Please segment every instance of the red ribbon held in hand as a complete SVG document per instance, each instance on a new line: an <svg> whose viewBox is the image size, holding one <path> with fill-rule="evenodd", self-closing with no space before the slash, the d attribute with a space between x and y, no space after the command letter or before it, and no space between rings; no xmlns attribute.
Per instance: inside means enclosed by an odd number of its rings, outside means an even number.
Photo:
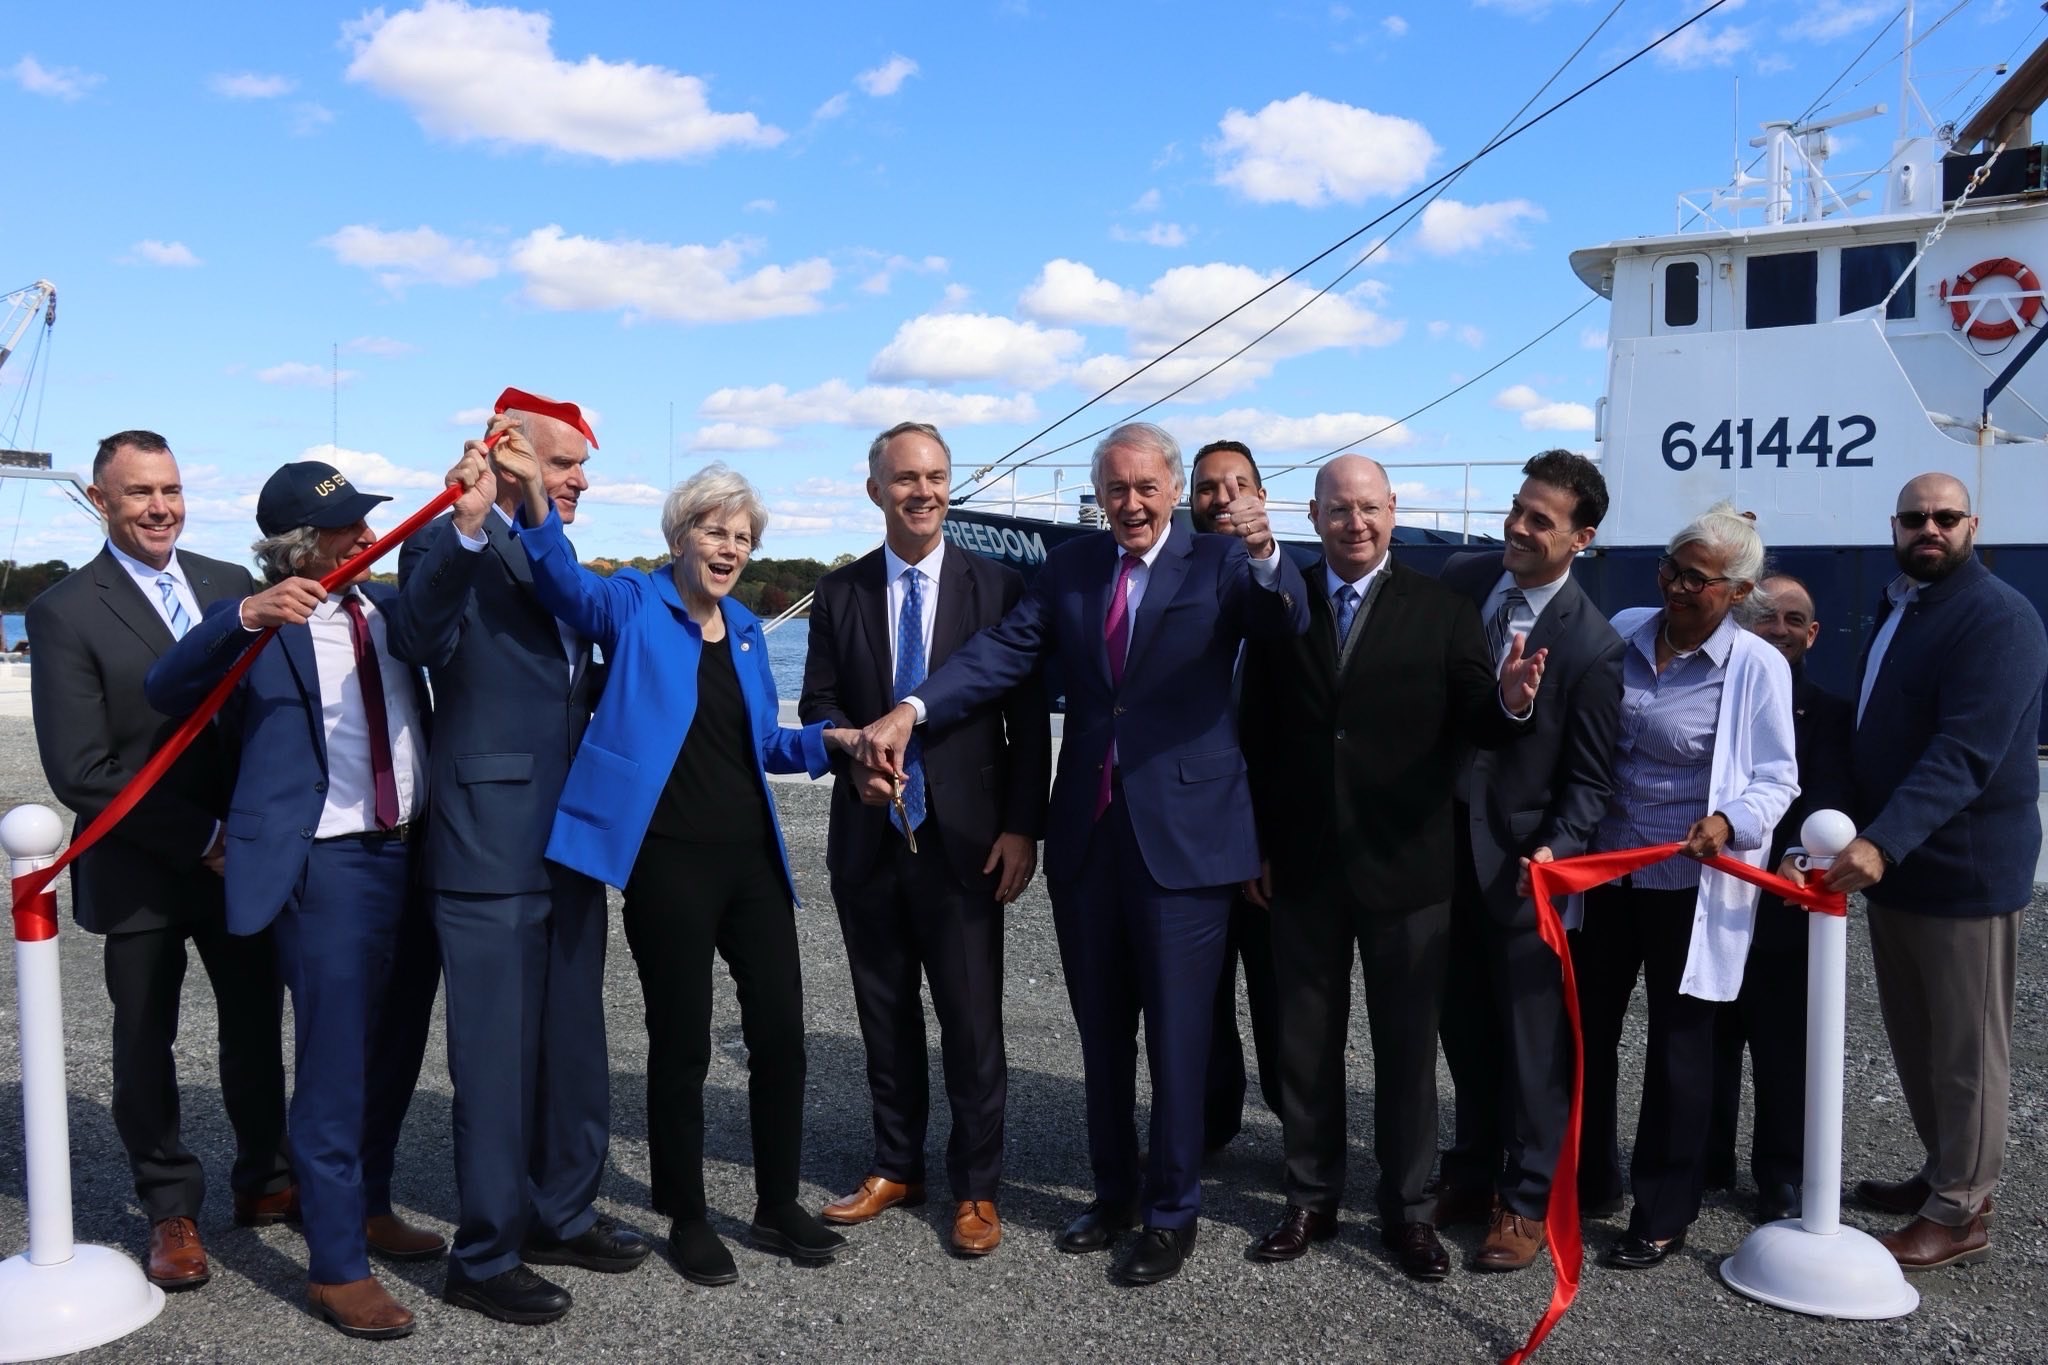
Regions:
<svg viewBox="0 0 2048 1365"><path fill-rule="evenodd" d="M1522 1347L1506 1358L1505 1365L1520 1365L1533 1355L1575 1299L1584 1263L1577 1184L1583 1113L1583 1038L1574 970L1564 926L1550 898L1583 892L1679 854L1680 844L1670 843L1638 849L1596 853L1529 866L1529 887L1542 939L1559 958L1565 1007L1573 1048L1573 1067L1566 1126L1551 1183L1545 1223L1555 1278L1550 1304ZM1719 855L1700 860L1704 865L1762 888L1787 902L1817 913L1846 915L1846 896L1811 885L1801 886L1730 857Z"/></svg>
<svg viewBox="0 0 2048 1365"><path fill-rule="evenodd" d="M578 430L588 441L592 448L598 448L599 442L577 404L546 399L516 388L508 387L501 393L494 406L494 413L501 414L511 409L554 418ZM500 432L488 438L485 443L487 448L494 446L504 433Z"/></svg>

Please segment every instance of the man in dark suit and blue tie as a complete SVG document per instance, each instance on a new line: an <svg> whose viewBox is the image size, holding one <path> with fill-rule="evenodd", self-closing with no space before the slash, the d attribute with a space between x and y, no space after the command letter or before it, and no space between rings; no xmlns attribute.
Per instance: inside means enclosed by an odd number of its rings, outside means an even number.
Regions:
<svg viewBox="0 0 2048 1365"><path fill-rule="evenodd" d="M428 670L440 705L431 768L436 807L424 847L424 874L443 957L459 1222L443 1297L498 1320L531 1325L557 1320L572 1306L569 1292L532 1271L529 1264L566 1264L603 1272L629 1272L649 1255L650 1241L593 1208L609 1144L609 1074L602 992L607 935L606 895L599 884L542 856L562 789L598 696L601 674L588 641L553 618L535 599L529 557L511 535L521 490L499 484L485 464L485 440L517 428L534 449L546 494L566 524L575 519L592 438L579 408L549 403L552 413L507 409L465 453L481 488L406 544L400 557L400 597L392 618L392 653Z"/></svg>
<svg viewBox="0 0 2048 1365"><path fill-rule="evenodd" d="M278 469L258 496L256 554L272 587L251 596L223 599L149 671L144 685L151 705L168 715L189 715L266 629L274 628L221 716L222 729L239 736L240 761L225 824L226 915L229 932L248 935L270 928L293 1005L297 1050L288 1128L309 1255L308 1296L315 1311L350 1337L381 1339L410 1334L414 1318L369 1271L369 1249L400 1260L439 1255L444 1241L395 1217L389 1200L395 1147L422 1060L439 968L430 920L415 894L411 852L426 812L428 699L423 676L390 657L386 628L395 593L361 575L331 595L317 581L375 541L365 517L384 497L362 493L331 465L307 460Z"/></svg>
<svg viewBox="0 0 2048 1365"><path fill-rule="evenodd" d="M111 1034L112 1112L151 1231L146 1263L149 1280L168 1291L196 1288L211 1276L197 1224L206 1187L201 1163L182 1143L174 1046L189 944L200 956L216 999L221 1102L236 1136L232 1176L234 1221L249 1227L298 1218L298 1200L285 1150L280 985L269 935L235 936L225 922L220 850L234 763L220 731L210 726L109 836L80 856L71 868L74 914L81 929L104 936L104 981L114 1011ZM184 525L183 489L176 460L162 435L131 429L100 441L88 495L106 522L107 544L99 556L37 597L26 617L35 660L31 682L36 739L50 789L84 826L96 817L174 731L175 722L145 702L143 676L216 602L254 591L247 569L174 548Z"/></svg>
<svg viewBox="0 0 2048 1365"><path fill-rule="evenodd" d="M1098 1252L1142 1218L1145 1231L1115 1269L1123 1283L1151 1283L1176 1275L1195 1241L1206 1071L1215 994L1235 887L1257 874L1258 853L1230 683L1240 644L1247 637L1290 638L1306 627L1305 591L1299 571L1279 552L1261 504L1247 496L1231 507L1233 536L1199 535L1171 524L1186 480L1179 447L1168 433L1148 423L1127 423L1108 434L1093 452L1094 487L1111 529L1055 548L1016 609L954 654L913 695L863 732L870 766L898 772L916 722L938 735L1028 679L1045 660L1055 660L1066 688L1067 722L1047 820L1045 864L1062 958L1082 1043L1096 1200L1058 1238L1062 1251ZM1149 1165L1141 1172L1135 1118L1136 1031L1142 1016L1152 1085Z"/></svg>
<svg viewBox="0 0 2048 1365"><path fill-rule="evenodd" d="M855 1192L822 1210L826 1222L864 1223L890 1206L922 1202L929 1073L919 975L928 980L940 1027L946 1089L953 1116L947 1163L955 1206L950 1245L959 1255L985 1255L997 1247L1007 1074L1002 1023L1004 908L1031 880L1044 821L1050 760L1048 701L1036 677L945 732L912 738L897 812L886 775L837 759L826 860L851 968L873 1099L875 1146L869 1173ZM872 721L897 704L979 630L999 622L1025 591L1017 572L945 541L943 530L951 478L950 451L935 427L907 422L879 435L870 447L868 493L884 513L885 546L820 579L812 607L800 719L848 729Z"/></svg>

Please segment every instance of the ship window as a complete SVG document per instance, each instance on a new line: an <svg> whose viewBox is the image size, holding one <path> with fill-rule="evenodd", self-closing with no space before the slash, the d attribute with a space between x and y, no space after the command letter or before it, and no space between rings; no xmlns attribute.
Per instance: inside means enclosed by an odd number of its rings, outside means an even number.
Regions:
<svg viewBox="0 0 2048 1365"><path fill-rule="evenodd" d="M1847 316L1876 305L1913 260L1916 246L1910 242L1844 247L1841 252L1839 315ZM1886 311L1887 319L1909 319L1915 316L1915 279L1909 274L1904 283L1892 297Z"/></svg>
<svg viewBox="0 0 2048 1365"><path fill-rule="evenodd" d="M1664 324L1668 327L1690 327L1698 324L1700 313L1700 265L1694 261L1681 261L1666 265L1665 273Z"/></svg>
<svg viewBox="0 0 2048 1365"><path fill-rule="evenodd" d="M1752 256L1746 262L1746 326L1751 329L1814 324L1817 316L1817 251Z"/></svg>

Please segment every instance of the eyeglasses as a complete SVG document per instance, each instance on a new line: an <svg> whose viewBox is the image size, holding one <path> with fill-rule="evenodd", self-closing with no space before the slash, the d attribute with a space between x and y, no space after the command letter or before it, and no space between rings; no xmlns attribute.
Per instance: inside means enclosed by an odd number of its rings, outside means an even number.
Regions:
<svg viewBox="0 0 2048 1365"><path fill-rule="evenodd" d="M1679 566L1671 556L1667 555L1660 558L1657 564L1657 575L1661 583L1673 587L1686 594L1698 594L1711 586L1732 581L1728 576L1709 577L1696 570Z"/></svg>
<svg viewBox="0 0 2048 1365"><path fill-rule="evenodd" d="M720 550L732 548L742 555L751 555L756 543L753 537L746 533L735 534L723 527L716 527L699 524L689 528L708 546Z"/></svg>
<svg viewBox="0 0 2048 1365"><path fill-rule="evenodd" d="M1931 512L1918 510L1897 512L1894 519L1902 528L1915 531L1920 530L1931 520L1942 530L1952 530L1972 514L1954 509L1942 509Z"/></svg>

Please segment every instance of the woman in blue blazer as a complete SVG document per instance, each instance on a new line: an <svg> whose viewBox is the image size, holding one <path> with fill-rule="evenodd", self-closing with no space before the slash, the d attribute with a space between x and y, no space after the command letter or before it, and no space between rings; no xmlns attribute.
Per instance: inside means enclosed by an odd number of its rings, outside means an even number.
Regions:
<svg viewBox="0 0 2048 1365"><path fill-rule="evenodd" d="M713 953L723 957L736 985L749 1061L749 1101L757 1200L751 1235L756 1245L807 1264L827 1262L845 1241L797 1204L805 1063L799 954L792 911L797 898L767 782L767 772L826 774L829 748L848 749L858 732L782 726L761 621L729 595L760 539L767 512L744 477L712 464L669 493L661 519L674 564L652 574L626 568L607 578L579 566L525 440L512 434L494 453L499 474L521 486L525 508L515 533L531 560L536 594L547 610L600 645L609 668L605 689L570 771L545 852L551 860L625 890L624 925L642 983L649 1036L648 1110L654 1208L671 1217L670 1254L686 1278L708 1285L735 1281L735 1261L708 1222L703 1173L703 1086L709 1065Z"/></svg>

